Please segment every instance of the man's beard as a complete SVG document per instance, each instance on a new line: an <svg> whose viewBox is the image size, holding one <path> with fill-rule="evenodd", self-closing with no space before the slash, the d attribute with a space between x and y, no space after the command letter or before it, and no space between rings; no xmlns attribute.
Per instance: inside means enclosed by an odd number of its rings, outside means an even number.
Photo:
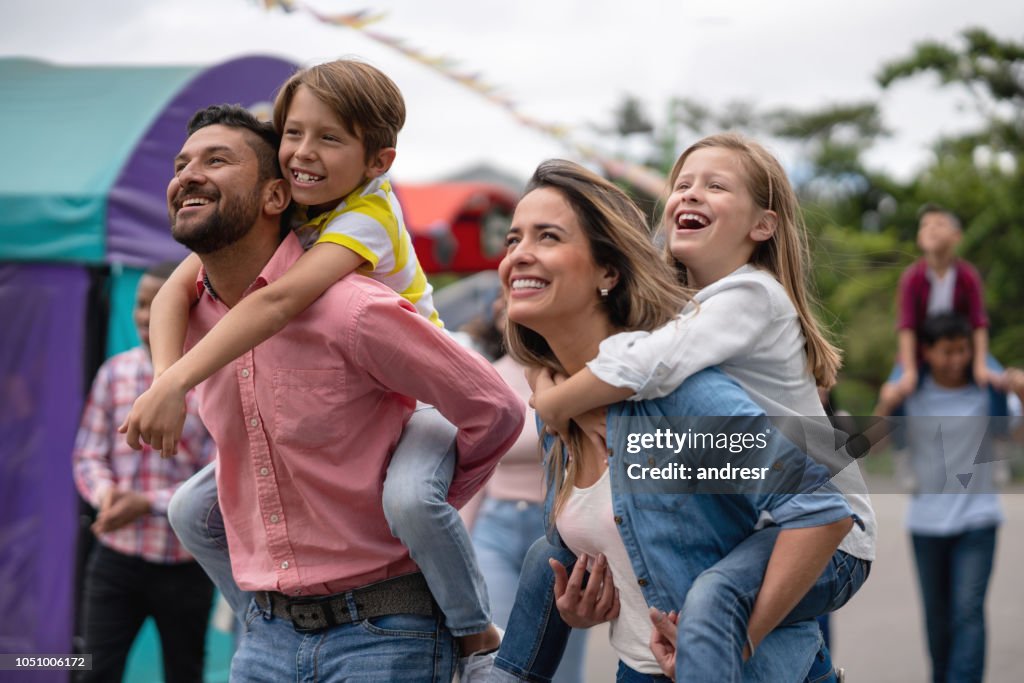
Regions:
<svg viewBox="0 0 1024 683"><path fill-rule="evenodd" d="M194 225L190 229L178 228L176 215L172 214L171 221L171 232L174 239L197 254L207 254L215 252L232 245L248 234L259 217L260 207L260 192L257 188L248 197L239 197L221 202L214 213L204 221ZM218 193L218 201L222 198Z"/></svg>

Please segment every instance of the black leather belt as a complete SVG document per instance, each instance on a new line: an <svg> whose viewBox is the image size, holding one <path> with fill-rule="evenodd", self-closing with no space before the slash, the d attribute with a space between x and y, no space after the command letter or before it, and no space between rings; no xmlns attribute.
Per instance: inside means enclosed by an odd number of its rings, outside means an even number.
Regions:
<svg viewBox="0 0 1024 683"><path fill-rule="evenodd" d="M303 598L288 596L279 592L258 591L254 595L257 604L277 617L290 621L297 632L312 633L336 626L376 617L397 614L410 614L426 616L433 616L439 613L437 606L422 574L416 572L336 594Z"/></svg>

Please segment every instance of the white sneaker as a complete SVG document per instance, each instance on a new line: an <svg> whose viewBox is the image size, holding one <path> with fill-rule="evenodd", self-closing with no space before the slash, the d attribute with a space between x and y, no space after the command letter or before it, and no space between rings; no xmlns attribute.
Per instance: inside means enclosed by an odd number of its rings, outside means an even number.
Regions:
<svg viewBox="0 0 1024 683"><path fill-rule="evenodd" d="M485 683L496 659L498 648L488 652L476 652L459 659L457 669L459 683ZM504 630L496 626L501 640L504 635Z"/></svg>

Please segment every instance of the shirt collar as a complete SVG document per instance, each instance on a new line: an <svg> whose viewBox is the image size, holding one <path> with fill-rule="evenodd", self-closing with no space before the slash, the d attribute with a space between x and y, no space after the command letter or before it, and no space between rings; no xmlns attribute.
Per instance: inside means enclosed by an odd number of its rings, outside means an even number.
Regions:
<svg viewBox="0 0 1024 683"><path fill-rule="evenodd" d="M280 278L303 253L303 249L297 237L293 231L288 232L271 258L264 267L256 279L245 291L244 296ZM214 301L220 300L210 281L205 266L200 268L196 283L197 295L202 296L204 292Z"/></svg>

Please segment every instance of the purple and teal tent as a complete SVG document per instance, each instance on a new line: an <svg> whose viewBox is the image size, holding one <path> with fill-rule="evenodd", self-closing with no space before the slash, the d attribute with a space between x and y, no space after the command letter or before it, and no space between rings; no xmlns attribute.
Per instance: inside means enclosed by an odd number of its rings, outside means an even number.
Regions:
<svg viewBox="0 0 1024 683"><path fill-rule="evenodd" d="M219 102L235 103L269 114L276 89L297 66L272 56L242 57L210 67L70 67L23 59L0 59L0 126L5 163L0 175L0 406L0 612L0 653L70 653L77 501L71 477L70 456L84 396L99 359L137 343L130 315L135 286L143 270L156 262L183 257L185 251L170 239L164 197L174 157L184 139L186 122L197 109ZM66 673L43 672L23 680L66 680Z"/></svg>

